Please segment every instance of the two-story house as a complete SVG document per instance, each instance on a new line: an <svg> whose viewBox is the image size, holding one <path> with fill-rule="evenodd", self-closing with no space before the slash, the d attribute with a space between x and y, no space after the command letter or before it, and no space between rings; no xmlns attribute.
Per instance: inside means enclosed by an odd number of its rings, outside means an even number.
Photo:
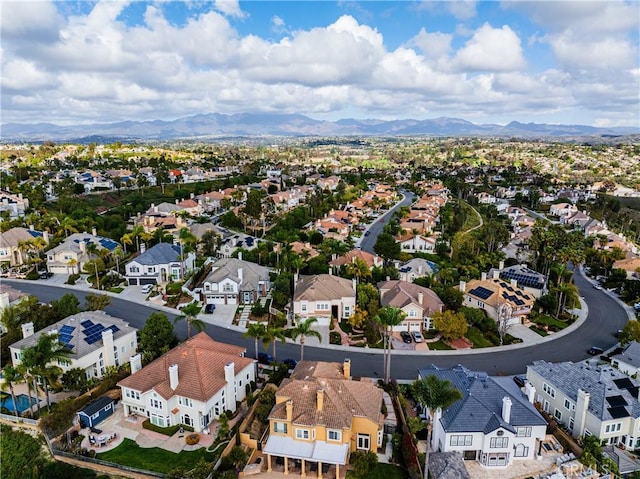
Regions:
<svg viewBox="0 0 640 479"><path fill-rule="evenodd" d="M504 262L501 260L497 269L492 268L489 272L488 277L496 279L501 279L509 283L514 279L517 286L528 293L532 294L535 298L539 298L547 293L547 279L545 275L531 269L525 264L518 264L507 267L504 266Z"/></svg>
<svg viewBox="0 0 640 479"><path fill-rule="evenodd" d="M23 197L22 193L15 195L9 192L0 190L0 212L8 211L10 218L16 218L24 216L26 211L29 207L29 200Z"/></svg>
<svg viewBox="0 0 640 479"><path fill-rule="evenodd" d="M304 319L311 317L317 318L319 325L329 325L332 317L341 320L348 318L354 311L356 303L356 279L351 280L327 274L304 276L295 278L294 294L293 298L294 316Z"/></svg>
<svg viewBox="0 0 640 479"><path fill-rule="evenodd" d="M0 264L7 263L11 266L23 265L29 258L37 255L38 249L46 247L49 242L48 232L43 232L37 231L32 228L14 227L4 232L0 233Z"/></svg>
<svg viewBox="0 0 640 479"><path fill-rule="evenodd" d="M268 294L271 286L269 275L269 269L254 263L242 260L241 256L237 258L220 258L212 263L211 272L207 275L202 284L201 295L202 301L206 304L252 304Z"/></svg>
<svg viewBox="0 0 640 479"><path fill-rule="evenodd" d="M146 366L142 369L140 356L136 355L131 362L132 374L117 384L122 390L122 400L125 416L140 415L149 418L151 423L161 427L165 427L181 424L193 427L196 432L209 432L210 423L227 410L235 411L237 402L244 400L246 396L246 385L255 380L255 364L253 360L245 357L245 348L214 341L202 331Z"/></svg>
<svg viewBox="0 0 640 479"><path fill-rule="evenodd" d="M95 229L90 233L74 233L69 236L59 245L47 251L47 267L50 272L61 274L78 274L83 270L84 266L87 262L97 258L96 254L91 253L91 247L87 246L91 244L95 245L96 251L105 250L112 252L120 245L116 241L103 237L97 235Z"/></svg>
<svg viewBox="0 0 640 479"><path fill-rule="evenodd" d="M399 279L403 281L412 282L419 277L431 276L436 273L438 269L438 265L431 261L421 258L414 258L401 264L397 261L396 266L399 272Z"/></svg>
<svg viewBox="0 0 640 479"><path fill-rule="evenodd" d="M129 285L160 284L169 281L180 281L184 277L186 273L194 269L195 260L195 256L194 252L184 253L179 245L165 243L160 243L148 249L140 248L143 252L125 265L125 275Z"/></svg>
<svg viewBox="0 0 640 479"><path fill-rule="evenodd" d="M14 366L21 364L22 349L36 345L39 337L45 334L56 334L59 342L72 351L68 359L58 361L56 365L64 371L75 368L83 369L87 378L102 378L107 366L118 366L127 362L135 353L137 346L137 330L120 318L113 317L101 311L86 311L68 317L34 333L34 323L22 324L23 339L9 346L12 362Z"/></svg>
<svg viewBox="0 0 640 479"><path fill-rule="evenodd" d="M640 372L640 343L633 341L627 345L621 353L611 356L611 365L629 376L637 377Z"/></svg>
<svg viewBox="0 0 640 479"><path fill-rule="evenodd" d="M342 364L305 361L298 363L290 379L285 379L276 393L276 403L269 415L269 436L262 448L263 453L267 458L267 471L272 472L275 459L282 460L285 474L297 463L302 477L311 473L312 465L316 467L320 478L324 465L335 469L335 478L341 478L341 471L348 463L350 453L356 451L376 451L382 444L383 433L382 390L370 381L355 381L351 379L351 363L348 358Z"/></svg>
<svg viewBox="0 0 640 479"><path fill-rule="evenodd" d="M486 467L505 467L518 460L530 460L535 457L545 437L547 422L534 406L532 397L525 396L510 377L489 376L484 372L474 372L460 365L445 370L432 365L418 371L418 380L434 375L442 380L447 380L462 393L462 398L445 410L434 411L434 418L431 447L433 451L462 453L465 460L476 461Z"/></svg>
<svg viewBox="0 0 640 479"><path fill-rule="evenodd" d="M393 331L417 331L428 330L432 328L431 316L437 312L442 312L444 308L444 304L434 291L428 288L404 281L400 280L390 280L378 283L378 288L380 292L381 304L384 307L389 306L396 307L402 310L406 316L402 323L397 326L393 327Z"/></svg>
<svg viewBox="0 0 640 479"><path fill-rule="evenodd" d="M628 449L634 450L640 448L640 403L638 399L639 383L622 372L608 365L599 366L594 364L569 362L555 363L540 360L527 367L527 380L537 393L536 400L544 411L566 426L574 437L592 435L610 445L623 445Z"/></svg>

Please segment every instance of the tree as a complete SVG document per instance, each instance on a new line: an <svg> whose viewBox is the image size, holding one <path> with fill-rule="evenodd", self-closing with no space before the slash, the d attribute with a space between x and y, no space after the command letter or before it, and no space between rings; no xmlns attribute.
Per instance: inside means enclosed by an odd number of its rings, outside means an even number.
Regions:
<svg viewBox="0 0 640 479"><path fill-rule="evenodd" d="M468 326L465 316L461 313L456 313L450 310L442 312L437 312L432 315L434 326L442 335L448 341L460 338L467 332Z"/></svg>
<svg viewBox="0 0 640 479"><path fill-rule="evenodd" d="M447 408L462 398L462 393L447 380L442 380L434 375L430 375L425 378L414 381L411 387L414 397L421 406L428 409L429 416L429 420L427 436L427 443L424 472L426 479L428 476L429 454L431 446L431 440L435 415L439 411Z"/></svg>
<svg viewBox="0 0 640 479"><path fill-rule="evenodd" d="M377 289L373 284L366 283L356 285L356 298L357 306L362 310L367 312L370 317L374 317L377 315L379 307L379 293Z"/></svg>
<svg viewBox="0 0 640 479"><path fill-rule="evenodd" d="M622 347L634 341L640 342L640 322L636 320L629 320L625 325L619 337L619 340Z"/></svg>
<svg viewBox="0 0 640 479"><path fill-rule="evenodd" d="M178 339L175 334L173 325L165 314L158 312L151 313L139 333L139 339L138 350L142 352L148 360L152 360L167 352L178 344Z"/></svg>
<svg viewBox="0 0 640 479"><path fill-rule="evenodd" d="M352 328L357 329L361 329L364 325L369 317L368 311L362 309L358 306L356 306L353 313L349 316L348 321Z"/></svg>
<svg viewBox="0 0 640 479"><path fill-rule="evenodd" d="M111 300L110 296L103 294L96 294L90 293L85 296L86 305L85 303L85 309L88 311L92 311L103 310L109 305Z"/></svg>
<svg viewBox="0 0 640 479"><path fill-rule="evenodd" d="M322 340L322 336L317 330L313 329L313 324L317 322L317 318L311 317L303 321L298 323L291 331L291 337L294 341L300 336L300 361L303 361L304 351L304 346L306 337L316 337L320 341Z"/></svg>
<svg viewBox="0 0 640 479"><path fill-rule="evenodd" d="M512 324L511 322L513 310L510 304L505 302L505 303L498 304L496 309L498 318L496 319L498 333L500 338L500 345L502 346L506 335L511 328Z"/></svg>
<svg viewBox="0 0 640 479"><path fill-rule="evenodd" d="M41 442L37 439L26 433L18 430L14 430L10 427L3 425L1 427L0 442L2 453L2 461L0 461L0 476L4 478L15 478L36 479L43 476L41 474L46 461Z"/></svg>
<svg viewBox="0 0 640 479"><path fill-rule="evenodd" d="M258 345L258 341L265 337L267 328L264 323L256 322L258 323L250 323L247 328L244 334L243 332L243 337L250 338L254 338L255 352L255 359L258 359L258 352L259 354Z"/></svg>
<svg viewBox="0 0 640 479"><path fill-rule="evenodd" d="M345 268L346 273L350 276L355 277L358 284L362 278L370 278L372 274L367 264L363 259L359 258L354 258L352 262L348 263Z"/></svg>
<svg viewBox="0 0 640 479"><path fill-rule="evenodd" d="M375 318L375 321L382 326L384 333L384 366L384 381L385 383L389 382L391 369L390 366L391 361L390 344L390 334L393 327L399 325L404 319L406 315L401 309L390 306L385 306L379 310Z"/></svg>
<svg viewBox="0 0 640 479"><path fill-rule="evenodd" d="M199 304L195 301L181 308L182 315L175 318L175 322L186 320L187 326L187 338L191 338L191 326L195 327L199 333L205 329L205 323L201 320L196 317L201 313L202 307L198 305Z"/></svg>
<svg viewBox="0 0 640 479"><path fill-rule="evenodd" d="M383 232L377 238L376 242L374 246L374 252L383 258L387 261L398 258L401 252L400 244L396 242L394 237L391 234Z"/></svg>
<svg viewBox="0 0 640 479"><path fill-rule="evenodd" d="M10 365L7 365L4 369L4 375L5 381L2 385L2 390L6 390L8 388L12 397L14 414L17 418L19 416L14 388L14 384L17 384L23 381L23 379L21 375L17 369Z"/></svg>
<svg viewBox="0 0 640 479"><path fill-rule="evenodd" d="M266 350L270 345L273 345L273 360L276 361L276 344L279 339L283 343L285 342L286 338L284 334L285 329L281 327L276 326L269 324L266 328L263 337L263 344Z"/></svg>
<svg viewBox="0 0 640 479"><path fill-rule="evenodd" d="M54 300L50 303L56 313L57 317L64 318L78 313L81 311L79 307L80 303L78 299L74 294L70 293L65 293L58 301Z"/></svg>
<svg viewBox="0 0 640 479"><path fill-rule="evenodd" d="M364 479L372 473L378 463L378 456L372 451L356 451L350 454L350 463L352 467L352 474L358 479Z"/></svg>

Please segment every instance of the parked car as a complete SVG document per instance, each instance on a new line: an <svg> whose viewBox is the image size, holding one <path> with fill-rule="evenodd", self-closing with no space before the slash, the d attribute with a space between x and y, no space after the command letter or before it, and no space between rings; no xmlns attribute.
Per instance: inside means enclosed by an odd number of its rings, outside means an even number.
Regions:
<svg viewBox="0 0 640 479"><path fill-rule="evenodd" d="M46 271L42 271L40 272L39 273L39 278L42 279L47 279L53 276L54 275L52 272Z"/></svg>
<svg viewBox="0 0 640 479"><path fill-rule="evenodd" d="M401 330L400 335L404 343L411 343L413 342L412 337L410 333L406 331L402 331Z"/></svg>
<svg viewBox="0 0 640 479"><path fill-rule="evenodd" d="M516 375L513 377L513 381L520 387L524 387L526 382L526 375Z"/></svg>
<svg viewBox="0 0 640 479"><path fill-rule="evenodd" d="M273 363L273 358L270 354L262 352L258 354L258 362L262 364L269 365L272 361Z"/></svg>
<svg viewBox="0 0 640 479"><path fill-rule="evenodd" d="M599 347L593 346L586 352L589 354L593 356L599 355L603 353L603 349Z"/></svg>
<svg viewBox="0 0 640 479"><path fill-rule="evenodd" d="M420 331L413 331L411 334L413 338L413 339L416 343L420 343L423 342L423 337Z"/></svg>
<svg viewBox="0 0 640 479"><path fill-rule="evenodd" d="M216 305L214 304L206 304L205 308L204 309L204 313L209 314L213 314L214 310L216 309Z"/></svg>
<svg viewBox="0 0 640 479"><path fill-rule="evenodd" d="M364 236L369 236L371 232L369 231L371 230L367 230L364 234Z"/></svg>
<svg viewBox="0 0 640 479"><path fill-rule="evenodd" d="M288 368L289 369L294 369L298 363L299 362L291 358L288 358L283 360L283 364L285 364Z"/></svg>
<svg viewBox="0 0 640 479"><path fill-rule="evenodd" d="M602 289L601 285L597 284L594 284L593 286L595 289L600 290Z"/></svg>
<svg viewBox="0 0 640 479"><path fill-rule="evenodd" d="M153 284L146 284L142 286L141 292L145 294L146 294L150 293L153 288Z"/></svg>

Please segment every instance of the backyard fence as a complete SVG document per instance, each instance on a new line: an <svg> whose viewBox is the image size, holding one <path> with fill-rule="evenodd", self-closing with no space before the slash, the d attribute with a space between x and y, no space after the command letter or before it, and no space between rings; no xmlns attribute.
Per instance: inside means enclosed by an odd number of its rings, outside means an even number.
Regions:
<svg viewBox="0 0 640 479"><path fill-rule="evenodd" d="M33 426L37 426L38 422L38 421L33 419L21 417L19 416L17 417L13 415L1 414L0 415L0 419L8 421L15 423L23 424Z"/></svg>

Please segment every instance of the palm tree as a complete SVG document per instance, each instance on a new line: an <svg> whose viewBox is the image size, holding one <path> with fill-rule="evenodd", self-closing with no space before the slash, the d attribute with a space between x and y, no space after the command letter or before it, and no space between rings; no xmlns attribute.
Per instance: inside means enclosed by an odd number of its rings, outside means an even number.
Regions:
<svg viewBox="0 0 640 479"><path fill-rule="evenodd" d="M18 374L23 378L27 385L28 389L27 393L29 400L29 409L32 418L34 416L32 396L31 392L33 389L36 401L35 402L39 414L40 411L40 403L37 385L36 381L36 377L30 364L26 364L23 356L23 362L16 367Z"/></svg>
<svg viewBox="0 0 640 479"><path fill-rule="evenodd" d="M77 222L72 218L68 216L66 216L60 223L60 225L65 233L65 236L68 237L70 233L77 233L78 231L77 226Z"/></svg>
<svg viewBox="0 0 640 479"><path fill-rule="evenodd" d="M290 266L296 270L296 274L298 274L301 269L305 267L306 263L302 257L295 255L290 261Z"/></svg>
<svg viewBox="0 0 640 479"><path fill-rule="evenodd" d="M272 325L268 325L265 330L263 337L263 344L266 350L272 343L273 347L273 360L276 361L276 344L278 340L284 343L286 339L284 333L285 329L281 327L277 327Z"/></svg>
<svg viewBox="0 0 640 479"><path fill-rule="evenodd" d="M122 242L124 249L125 254L127 252L126 247L128 245L132 245L133 243L133 238L131 234L129 233L127 233L123 235L120 240Z"/></svg>
<svg viewBox="0 0 640 479"><path fill-rule="evenodd" d="M429 453L431 445L431 439L433 431L434 416L437 411L447 408L462 398L462 393L447 380L443 380L434 375L430 375L425 378L414 381L411 387L414 397L419 404L428 409L430 418L428 425L427 443L424 472L425 479L429 478L428 477Z"/></svg>
<svg viewBox="0 0 640 479"><path fill-rule="evenodd" d="M181 308L183 315L177 317L174 321L175 322L182 320L186 320L187 324L187 337L190 338L191 336L191 326L195 327L199 333L203 331L205 327L205 322L197 318L198 314L202 311L202 307L195 301Z"/></svg>
<svg viewBox="0 0 640 479"><path fill-rule="evenodd" d="M389 382L391 369L390 366L391 361L390 342L390 334L393 327L401 323L407 315L401 309L390 306L385 306L379 310L377 315L374 319L383 327L384 333L384 342L383 346L384 350L384 374L383 372L384 382Z"/></svg>
<svg viewBox="0 0 640 479"><path fill-rule="evenodd" d="M367 278L371 277L372 273L367 264L363 259L355 257L352 262L347 264L345 269L346 269L347 274L356 278L358 284L362 278Z"/></svg>
<svg viewBox="0 0 640 479"><path fill-rule="evenodd" d="M291 337L295 340L300 335L300 361L303 361L304 354L304 350L305 338L313 336L314 337L321 341L322 337L320 333L314 329L313 329L312 325L317 322L317 318L311 317L297 324L291 331Z"/></svg>
<svg viewBox="0 0 640 479"><path fill-rule="evenodd" d="M255 358L258 359L258 340L263 338L266 334L267 328L264 323L258 322L254 323L249 324L245 333L243 333L243 337L249 338L253 338L255 342Z"/></svg>
<svg viewBox="0 0 640 479"><path fill-rule="evenodd" d="M566 306L574 307L580 304L579 301L579 292L575 284L571 283L562 283L555 289L558 294L558 309L556 315L558 318L560 314L564 310Z"/></svg>
<svg viewBox="0 0 640 479"><path fill-rule="evenodd" d="M5 383L2 384L2 390L9 389L12 399L13 403L14 414L17 418L19 416L14 388L14 384L21 382L24 380L22 376L17 369L10 365L7 365L4 370Z"/></svg>

